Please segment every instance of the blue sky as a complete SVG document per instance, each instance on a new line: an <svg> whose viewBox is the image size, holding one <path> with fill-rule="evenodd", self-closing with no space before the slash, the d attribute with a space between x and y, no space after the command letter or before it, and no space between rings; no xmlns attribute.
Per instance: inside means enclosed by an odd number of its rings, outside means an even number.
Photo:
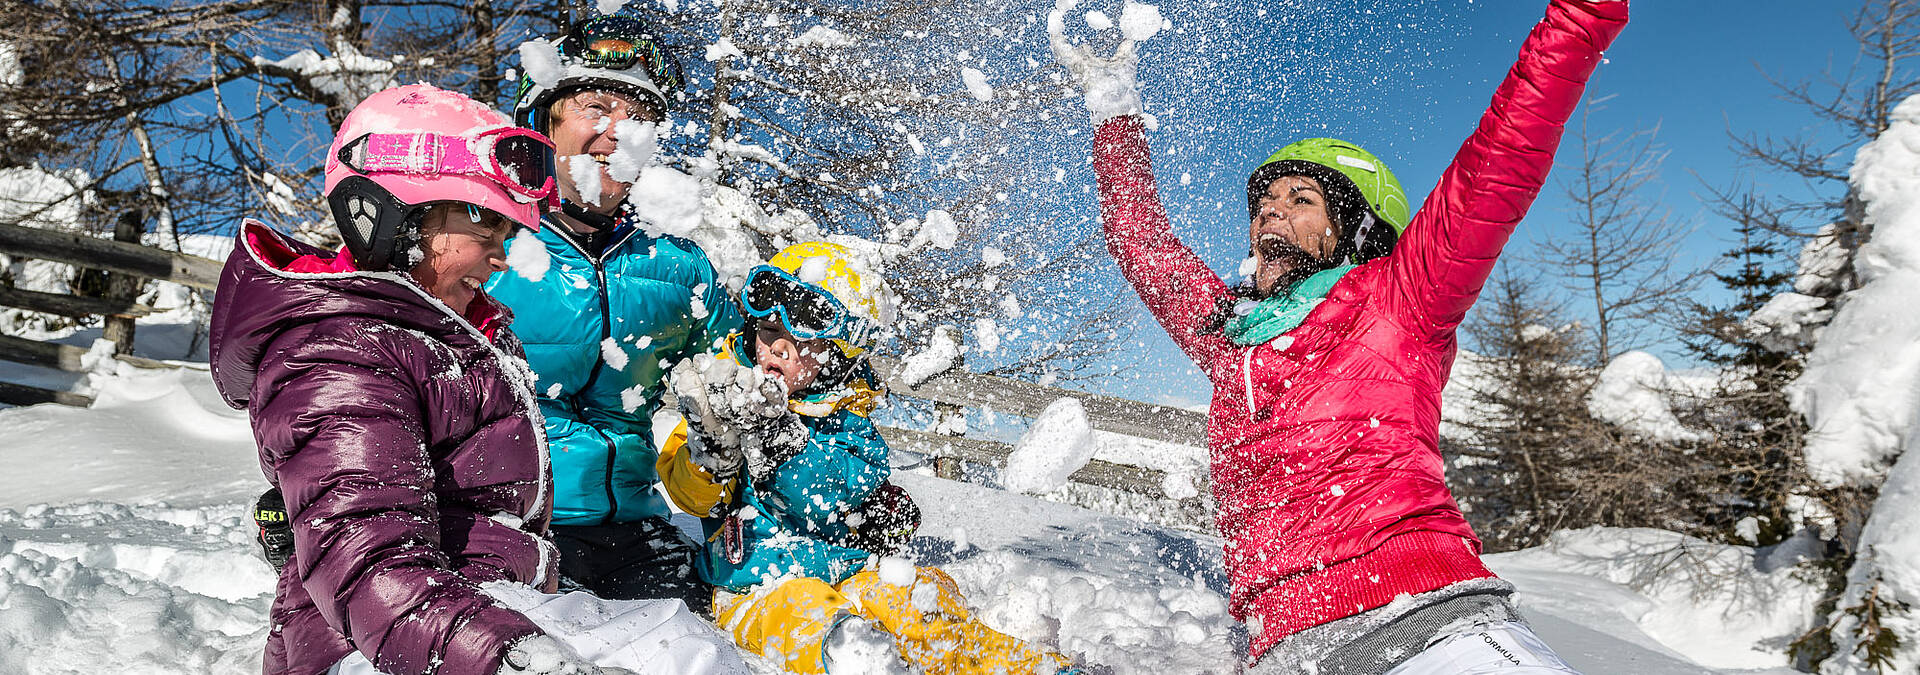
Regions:
<svg viewBox="0 0 1920 675"><path fill-rule="evenodd" d="M1193 9L1162 3L1176 29L1143 45L1141 82L1147 106L1163 123L1151 136L1162 195L1181 238L1217 270L1231 273L1245 252L1244 175L1270 152L1294 138L1325 135L1347 138L1386 158L1418 205L1476 122L1546 2L1485 1L1458 3L1288 2ZM1806 111L1779 100L1767 76L1790 82L1817 77L1830 65L1843 71L1857 55L1843 20L1854 4L1763 1L1738 3L1642 2L1589 87L1589 95L1614 96L1592 119L1594 134L1660 125L1659 142L1671 152L1654 193L1676 217L1699 226L1682 246L1683 263L1707 264L1726 247L1729 227L1709 214L1699 197L1705 182L1721 186L1742 175L1785 191L1800 189L1797 179L1757 173L1742 165L1730 146L1728 131L1794 135L1820 126ZM1138 333L1138 369L1131 380L1101 386L1112 394L1176 404L1202 403L1210 390L1157 326L1147 322ZM1508 248L1509 258L1565 227L1564 202L1551 182ZM1069 204L1091 228L1092 199L1075 188L1059 195ZM1688 365L1671 348L1654 350L1676 367ZM1103 3L1081 7L1118 13ZM1084 149L1085 135L1068 140ZM1091 171L1074 172L1090 183Z"/></svg>

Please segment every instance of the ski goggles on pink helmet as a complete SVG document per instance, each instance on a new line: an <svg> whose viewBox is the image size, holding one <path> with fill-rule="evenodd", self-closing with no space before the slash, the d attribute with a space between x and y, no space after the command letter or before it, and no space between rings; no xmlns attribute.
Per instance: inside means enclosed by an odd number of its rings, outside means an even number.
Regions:
<svg viewBox="0 0 1920 675"><path fill-rule="evenodd" d="M516 202L527 204L546 202L544 210L559 209L560 198L554 174L554 149L551 141L542 134L525 128L503 126L473 134L451 135L427 132L368 133L345 144L338 150L338 161L355 172L362 174L395 173L424 176L443 175L477 175L498 183Z"/></svg>

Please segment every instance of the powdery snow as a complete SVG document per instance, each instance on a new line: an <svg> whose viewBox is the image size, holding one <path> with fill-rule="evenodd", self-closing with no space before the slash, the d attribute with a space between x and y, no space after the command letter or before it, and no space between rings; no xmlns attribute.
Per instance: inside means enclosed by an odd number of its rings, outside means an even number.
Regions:
<svg viewBox="0 0 1920 675"><path fill-rule="evenodd" d="M1623 619L1652 639L1643 644L1649 648L1676 653L1707 667L1734 669L1778 668L1785 664L1785 643L1807 627L1822 589L1798 577L1793 565L1811 556L1812 540L1792 540L1777 546L1759 549L1712 543L1661 530L1598 528L1556 532L1545 546L1484 557L1490 569L1524 589L1517 597L1522 614L1532 617L1541 613L1592 618L1588 624L1626 636L1634 634L1606 624ZM1589 587L1590 591L1567 593L1524 593L1525 588L1551 585L1564 588Z"/></svg>
<svg viewBox="0 0 1920 675"><path fill-rule="evenodd" d="M1064 485L1070 475L1084 466L1094 456L1096 449L1093 432L1083 406L1077 399L1061 398L1048 405L1036 418L1014 448L1001 475L1003 484L1010 490L1032 494L1052 492Z"/></svg>
<svg viewBox="0 0 1920 675"><path fill-rule="evenodd" d="M49 406L0 410L0 441L11 470L0 475L0 623L0 670L70 672L257 673L273 583L269 568L256 557L246 505L265 487L244 415L221 404L204 370L172 370L124 374L102 389L104 407L86 410ZM978 486L897 471L892 480L909 491L924 511L923 524L905 558L950 572L980 619L999 630L1114 669L1117 675L1235 673L1244 634L1226 613L1219 540ZM1746 617L1754 603L1795 604L1777 580L1780 553L1730 547L1702 550L1726 575L1650 575L1650 587L1628 572L1651 546L1671 543L1677 535L1647 531L1590 530L1556 539L1556 547L1490 556L1489 564L1520 587L1519 603L1544 638L1587 675L1671 675L1721 672L1681 656L1715 660L1753 651L1752 661L1786 674L1784 657L1744 646L1737 630L1751 630L1746 639L1778 645L1784 637L1773 627L1786 616ZM1764 589L1772 585L1784 590L1761 596L1717 595L1715 588ZM1706 593L1706 600L1689 601L1684 580ZM1676 627L1705 624L1704 641ZM751 657L757 673L778 671Z"/></svg>
<svg viewBox="0 0 1920 675"><path fill-rule="evenodd" d="M1667 395L1675 389L1660 358L1644 351L1629 351L1614 358L1600 373L1589 395L1588 410L1597 418L1617 425L1631 432L1663 441L1694 441L1709 438L1708 434L1682 426L1672 411Z"/></svg>
<svg viewBox="0 0 1920 675"><path fill-rule="evenodd" d="M1881 493L1860 536L1858 561L1850 572L1833 633L1843 645L1861 639L1857 617L1844 612L1874 594L1882 601L1920 608L1920 496L1920 427L1920 313L1913 310L1920 302L1920 95L1896 106L1889 129L1858 152L1849 175L1865 206L1865 221L1874 224L1873 238L1858 249L1855 270L1862 285L1845 296L1808 359L1805 371L1789 388L1790 401L1809 421L1804 457L1814 477L1829 484L1879 484ZM1894 672L1920 671L1920 615L1895 612L1883 624L1905 641L1894 650ZM1833 672L1865 672L1859 654L1843 651L1825 666Z"/></svg>

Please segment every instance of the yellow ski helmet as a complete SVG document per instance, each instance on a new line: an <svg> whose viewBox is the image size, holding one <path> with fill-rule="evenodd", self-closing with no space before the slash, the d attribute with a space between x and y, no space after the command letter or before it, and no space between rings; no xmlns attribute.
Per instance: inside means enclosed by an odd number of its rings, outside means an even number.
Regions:
<svg viewBox="0 0 1920 675"><path fill-rule="evenodd" d="M754 319L776 318L796 337L803 339L829 339L849 358L858 357L871 348L880 329L894 322L897 300L883 277L843 245L822 241L796 243L778 253L765 264L751 270L740 295L743 312Z"/></svg>

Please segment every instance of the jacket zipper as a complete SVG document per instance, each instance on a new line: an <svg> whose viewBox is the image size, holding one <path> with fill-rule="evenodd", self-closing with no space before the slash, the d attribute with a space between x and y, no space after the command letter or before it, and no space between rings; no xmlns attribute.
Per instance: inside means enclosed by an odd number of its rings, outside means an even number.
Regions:
<svg viewBox="0 0 1920 675"><path fill-rule="evenodd" d="M1255 345L1247 348L1244 354L1242 371L1245 390L1245 399L1250 418L1256 414L1254 402L1254 390L1251 369L1254 353L1260 345Z"/></svg>
<svg viewBox="0 0 1920 675"><path fill-rule="evenodd" d="M585 250L580 243L573 238L563 223L552 223L560 237L583 255L594 268L597 284L596 289L602 317L602 340L594 345L597 349L611 338L613 319L610 308L610 293L608 289L605 264L611 253L619 249L638 232L638 228L633 228L619 240L610 243L601 255L597 256ZM597 427L592 427L607 445L605 479L604 487L608 506L601 525L608 525L614 523L619 509L614 483L616 445L606 433ZM583 391L591 389L605 365L604 355L595 360L595 365L582 387Z"/></svg>

